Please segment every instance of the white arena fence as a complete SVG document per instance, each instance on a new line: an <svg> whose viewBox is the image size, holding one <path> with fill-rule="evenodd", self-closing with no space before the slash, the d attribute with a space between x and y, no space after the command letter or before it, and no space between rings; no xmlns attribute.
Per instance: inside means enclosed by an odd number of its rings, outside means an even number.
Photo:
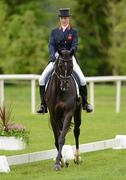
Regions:
<svg viewBox="0 0 126 180"><path fill-rule="evenodd" d="M36 80L37 82L40 76L39 75L31 74L14 74L12 75L6 74L4 75L0 75L0 106L2 107L4 103L4 81L7 80L27 80L31 81L31 109L32 113L35 113L36 101L36 95L35 97L36 89ZM122 81L126 81L126 76L101 76L97 77L86 77L86 80L88 84L89 82L90 94L90 102L95 108L94 103L94 85L97 81L97 83L106 82L115 82L116 84L116 111L117 113L120 112L120 108L121 92L121 85Z"/></svg>

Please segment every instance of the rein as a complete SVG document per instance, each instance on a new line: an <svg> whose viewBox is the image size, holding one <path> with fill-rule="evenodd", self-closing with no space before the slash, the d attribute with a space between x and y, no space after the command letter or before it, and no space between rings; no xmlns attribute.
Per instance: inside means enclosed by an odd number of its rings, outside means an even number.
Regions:
<svg viewBox="0 0 126 180"><path fill-rule="evenodd" d="M56 65L54 69L54 73L59 80L60 81L59 85L61 90L63 91L67 91L69 89L69 85L68 81L70 81L70 79L72 76L72 71L73 65L71 68L72 58L70 56L63 54L63 57L58 57L58 58L55 64Z"/></svg>

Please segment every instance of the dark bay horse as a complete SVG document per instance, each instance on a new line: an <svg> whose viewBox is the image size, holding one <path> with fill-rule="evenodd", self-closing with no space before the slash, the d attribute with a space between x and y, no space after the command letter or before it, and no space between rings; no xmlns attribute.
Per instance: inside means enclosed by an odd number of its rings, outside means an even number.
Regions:
<svg viewBox="0 0 126 180"><path fill-rule="evenodd" d="M51 78L46 91L46 97L45 97L47 105L49 110L50 116L50 122L53 130L55 141L55 145L58 151L58 154L56 158L55 166L55 170L60 170L61 166L63 166L62 153L62 148L65 143L65 137L70 128L71 124L72 117L74 117L74 133L76 145L75 160L76 163L79 163L80 160L79 155L79 139L81 120L81 104L80 100L77 95L76 86L75 82L72 76L73 67L72 58L70 55L70 52L66 50L62 50L60 53L59 57L56 61L54 67L54 71Z"/></svg>

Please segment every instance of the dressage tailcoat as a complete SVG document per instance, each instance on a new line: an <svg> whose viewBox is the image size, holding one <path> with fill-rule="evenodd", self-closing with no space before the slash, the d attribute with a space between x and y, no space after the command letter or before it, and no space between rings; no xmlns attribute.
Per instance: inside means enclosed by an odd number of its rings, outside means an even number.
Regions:
<svg viewBox="0 0 126 180"><path fill-rule="evenodd" d="M55 53L59 50L65 49L70 50L74 55L77 49L78 43L78 34L77 30L73 29L69 25L63 33L63 29L61 27L53 29L50 36L49 45L50 59L53 63L55 60Z"/></svg>

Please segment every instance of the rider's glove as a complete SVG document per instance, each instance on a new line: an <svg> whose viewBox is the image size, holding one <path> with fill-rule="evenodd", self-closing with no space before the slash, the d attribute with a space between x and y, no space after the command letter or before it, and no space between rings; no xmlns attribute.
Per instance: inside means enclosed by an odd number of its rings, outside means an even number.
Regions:
<svg viewBox="0 0 126 180"><path fill-rule="evenodd" d="M71 49L70 51L70 55L73 56L74 54L74 49Z"/></svg>
<svg viewBox="0 0 126 180"><path fill-rule="evenodd" d="M52 56L50 60L52 62L54 62L56 58L54 57L56 56Z"/></svg>

